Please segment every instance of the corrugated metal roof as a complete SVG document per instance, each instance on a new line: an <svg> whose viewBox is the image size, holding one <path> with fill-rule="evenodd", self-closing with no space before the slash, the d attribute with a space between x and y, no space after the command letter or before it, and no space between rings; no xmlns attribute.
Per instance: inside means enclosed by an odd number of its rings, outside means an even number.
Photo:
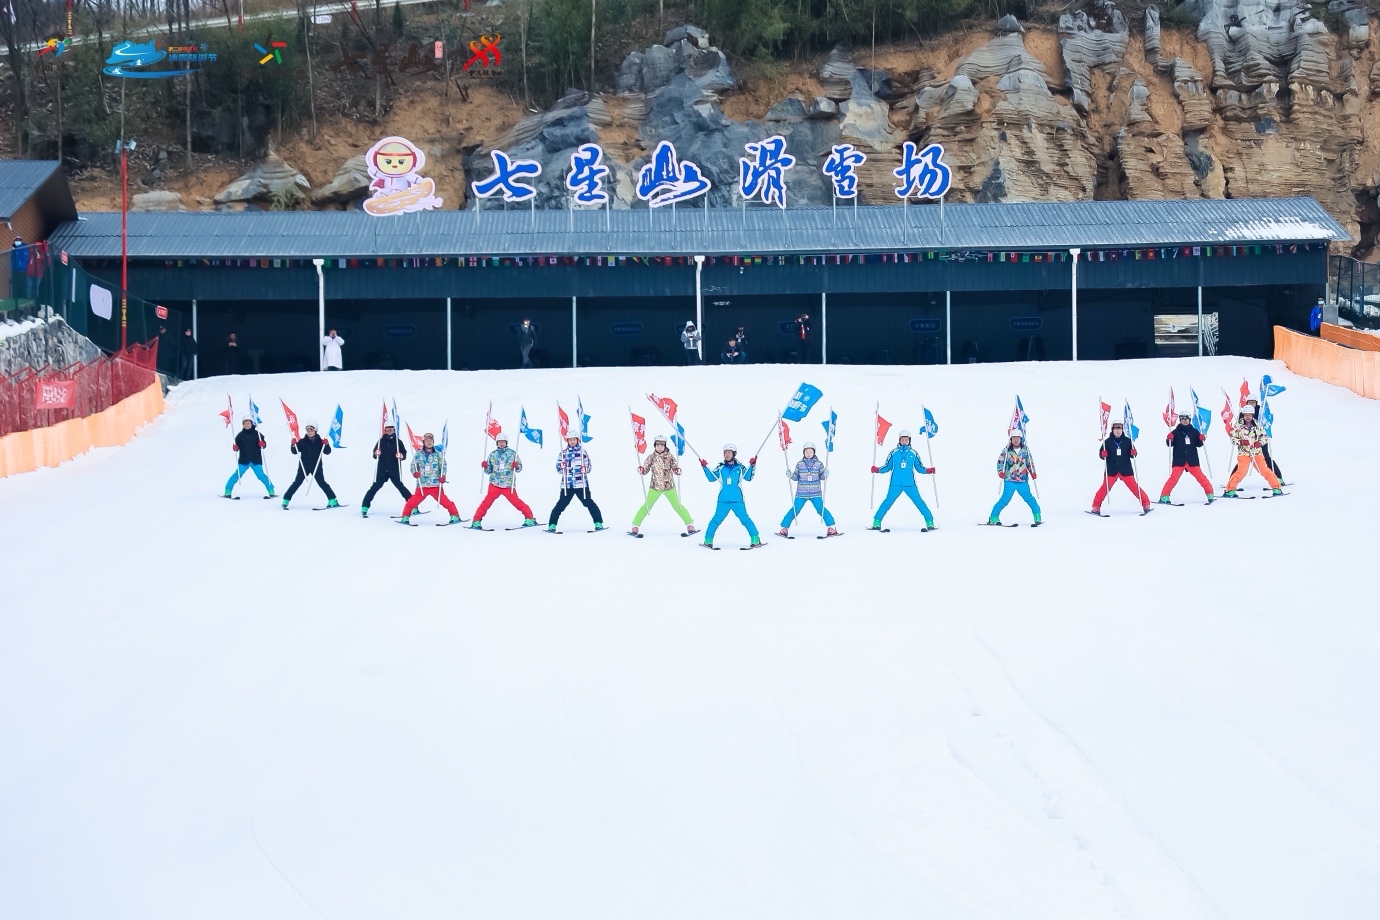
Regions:
<svg viewBox="0 0 1380 920"><path fill-rule="evenodd" d="M1026 250L1290 241L1345 241L1350 237L1313 198L1169 201L1113 201L946 205L942 227L939 206L893 206L772 208L587 211L521 210L435 211L376 219L363 212L235 212L130 213L128 254L133 258L337 257L498 255L656 255L881 252L909 249L995 249ZM120 255L119 213L94 213L58 228L50 243L77 257L114 257Z"/></svg>
<svg viewBox="0 0 1380 920"><path fill-rule="evenodd" d="M12 160L2 160L0 164L0 219L10 219L20 208L61 165L56 161Z"/></svg>

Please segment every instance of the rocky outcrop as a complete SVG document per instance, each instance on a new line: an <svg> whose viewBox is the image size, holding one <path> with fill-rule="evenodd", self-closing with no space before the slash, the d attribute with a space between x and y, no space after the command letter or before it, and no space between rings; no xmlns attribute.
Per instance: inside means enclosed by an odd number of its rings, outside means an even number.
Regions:
<svg viewBox="0 0 1380 920"><path fill-rule="evenodd" d="M370 182L364 154L359 154L346 159L330 183L313 191L310 196L312 203L318 205L342 204L363 198L368 194Z"/></svg>
<svg viewBox="0 0 1380 920"><path fill-rule="evenodd" d="M133 195L130 200L130 209L136 211L183 211L187 210L181 194L177 192L168 190L156 190Z"/></svg>
<svg viewBox="0 0 1380 920"><path fill-rule="evenodd" d="M84 336L76 332L59 315L30 320L6 330L11 334L0 336L0 374L14 375L26 368L67 367L80 362L92 362L101 356L101 350Z"/></svg>
<svg viewBox="0 0 1380 920"><path fill-rule="evenodd" d="M1088 112L1092 90L1090 71L1098 67L1119 67L1126 52L1129 34L1124 16L1109 0L1095 0L1090 11L1080 10L1072 14L1066 13L1060 16L1058 25L1061 53L1073 96L1073 103L1084 115Z"/></svg>
<svg viewBox="0 0 1380 920"><path fill-rule="evenodd" d="M242 206L251 202L271 203L277 195L304 198L311 187L309 181L271 150L263 162L225 187L213 199L218 207Z"/></svg>

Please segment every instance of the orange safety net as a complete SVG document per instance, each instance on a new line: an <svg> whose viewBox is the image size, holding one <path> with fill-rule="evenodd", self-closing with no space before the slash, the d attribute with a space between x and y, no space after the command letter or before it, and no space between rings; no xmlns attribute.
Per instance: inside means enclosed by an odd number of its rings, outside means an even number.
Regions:
<svg viewBox="0 0 1380 920"><path fill-rule="evenodd" d="M1374 399L1380 399L1380 351L1363 351L1346 347L1318 338L1301 334L1279 326L1274 326L1274 357L1283 361L1291 372L1350 389L1359 394Z"/></svg>
<svg viewBox="0 0 1380 920"><path fill-rule="evenodd" d="M1320 336L1325 340L1363 351L1375 351L1380 352L1380 336L1372 335L1355 330L1323 322L1320 329Z"/></svg>
<svg viewBox="0 0 1380 920"><path fill-rule="evenodd" d="M48 367L37 370L28 367L11 377L0 377L0 437L15 433L40 429L101 412L156 383L157 340L146 345L136 345L110 356L103 356L92 362L75 364L60 370ZM35 392L39 381L76 381L74 406L70 409L36 409Z"/></svg>
<svg viewBox="0 0 1380 920"><path fill-rule="evenodd" d="M104 410L85 417L69 419L47 427L13 433L0 438L0 477L58 465L84 453L92 448L123 445L133 438L139 428L162 413L164 405L161 382L155 380L149 386Z"/></svg>

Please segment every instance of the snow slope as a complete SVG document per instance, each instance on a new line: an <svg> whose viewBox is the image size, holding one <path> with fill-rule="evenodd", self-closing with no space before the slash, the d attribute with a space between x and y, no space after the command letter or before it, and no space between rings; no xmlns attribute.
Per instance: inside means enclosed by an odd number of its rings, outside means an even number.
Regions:
<svg viewBox="0 0 1380 920"><path fill-rule="evenodd" d="M638 542L621 535L639 499L625 407L653 417L645 391L677 398L692 445L710 456L728 439L749 454L802 377L801 368L605 369L470 373L366 372L207 380L174 389L167 414L129 445L0 482L11 574L0 614L0 916L22 918L1022 918L1373 918L1380 915L1380 620L1367 578L1378 508L1366 446L1380 426L1380 404L1253 360L1222 358L915 368L808 368L826 398L794 437L821 441L820 418L831 404L840 416L828 500L847 536L826 542L808 512L796 540L741 554L742 529L725 524L719 554L695 549L663 502ZM544 452L525 446L520 489L543 519L554 498L555 399L572 411L578 394L593 419L594 492L615 531L592 536L578 504L562 522L567 534L469 532L395 526L397 494L384 491L368 521L357 518L381 397L393 398L417 432L450 422L453 494L469 517L478 493L481 425L487 403L511 432L521 404L550 440ZM1098 480L1096 398L1130 399L1144 433L1140 472L1154 495L1168 468L1160 412L1171 384L1184 404L1192 384L1210 405L1266 371L1289 389L1275 400L1277 458L1294 486L1288 499L1205 506L1188 479L1175 495L1190 504L1138 517L1126 491L1115 492L1108 521L1082 515ZM338 401L346 407L345 449L325 461L348 511L313 513L315 492L284 514L247 480L236 503L216 498L234 460L220 419L228 383L240 411L251 390L266 416L270 471L282 491L289 466L279 398L324 426ZM918 427L922 399L937 416L938 532L923 535L908 504L891 512L892 534L867 533L873 400L897 427ZM1029 410L1047 527L978 528L1000 487L993 470L1016 390ZM789 499L781 453L767 445L747 505L765 534L776 528ZM684 498L703 526L714 496L687 456ZM1227 474L1220 424L1208 441L1218 486ZM489 520L507 526L518 516L501 503ZM1005 519L1030 521L1018 500Z"/></svg>

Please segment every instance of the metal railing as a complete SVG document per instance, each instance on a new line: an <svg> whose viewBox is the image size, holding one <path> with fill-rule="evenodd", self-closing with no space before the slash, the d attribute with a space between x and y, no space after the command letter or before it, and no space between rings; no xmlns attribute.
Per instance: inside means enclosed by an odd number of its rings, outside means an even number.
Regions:
<svg viewBox="0 0 1380 920"><path fill-rule="evenodd" d="M1334 299L1338 306L1338 314L1360 328L1375 329L1380 327L1380 264L1360 262L1347 256L1332 256L1329 277Z"/></svg>

